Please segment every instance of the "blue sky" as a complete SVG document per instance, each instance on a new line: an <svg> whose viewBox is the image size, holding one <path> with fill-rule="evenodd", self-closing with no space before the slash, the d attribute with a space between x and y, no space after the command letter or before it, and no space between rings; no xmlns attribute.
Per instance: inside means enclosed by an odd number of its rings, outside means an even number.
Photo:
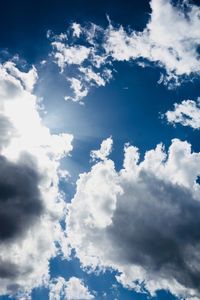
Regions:
<svg viewBox="0 0 200 300"><path fill-rule="evenodd" d="M83 1L30 1L2 3L0 11L0 95L2 103L0 110L0 161L2 172L0 183L0 199L2 207L0 226L0 299L83 300L91 299L120 300L136 299L140 300L153 299L167 300L200 298L199 230L200 194L199 179L200 173L200 154L199 135L200 123L199 80L200 70L199 51L200 39L199 24L200 2L160 0L142 1Z"/></svg>

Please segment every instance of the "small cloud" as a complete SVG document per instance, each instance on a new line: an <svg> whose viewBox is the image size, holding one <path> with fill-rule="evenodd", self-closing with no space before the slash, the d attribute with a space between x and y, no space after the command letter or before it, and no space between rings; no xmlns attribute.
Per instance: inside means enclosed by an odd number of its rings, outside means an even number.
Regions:
<svg viewBox="0 0 200 300"><path fill-rule="evenodd" d="M75 102L81 102L82 98L86 97L88 93L88 90L86 86L85 88L82 84L81 80L76 78L68 78L68 80L70 84L70 86L73 92L73 96L65 96L64 98L67 102L67 100L71 100Z"/></svg>
<svg viewBox="0 0 200 300"><path fill-rule="evenodd" d="M76 277L72 277L67 281L62 277L58 277L57 279L53 280L49 287L50 289L49 296L49 300L58 300L62 298L64 299L71 300L90 300L95 299L94 294L89 291L88 287L84 285L84 282L80 279Z"/></svg>
<svg viewBox="0 0 200 300"><path fill-rule="evenodd" d="M166 117L168 123L175 125L177 124L181 124L181 125L190 127L194 129L200 129L200 98L198 98L196 102L192 100L184 100L179 104L175 103L174 106L174 110L172 111L168 111L161 117Z"/></svg>
<svg viewBox="0 0 200 300"><path fill-rule="evenodd" d="M91 157L93 161L98 160L106 160L108 156L109 156L112 151L113 141L111 137L108 138L102 141L101 145L99 150L92 150L90 154Z"/></svg>
<svg viewBox="0 0 200 300"><path fill-rule="evenodd" d="M72 23L71 27L73 36L79 38L82 32L81 25L75 22L73 23Z"/></svg>

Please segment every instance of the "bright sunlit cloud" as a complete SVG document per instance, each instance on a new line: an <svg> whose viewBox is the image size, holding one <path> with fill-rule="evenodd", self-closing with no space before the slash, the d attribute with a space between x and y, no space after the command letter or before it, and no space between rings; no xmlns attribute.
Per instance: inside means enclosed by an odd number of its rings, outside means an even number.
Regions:
<svg viewBox="0 0 200 300"><path fill-rule="evenodd" d="M0 120L5 126L1 128L1 136L8 138L1 139L1 155L0 155L2 175L1 176L1 218L0 241L1 245L0 254L1 259L0 270L0 275L1 279L0 290L0 294L17 294L20 298L23 293L28 295L34 287L41 285L48 281L49 275L49 260L63 250L63 255L67 255L67 249L66 244L63 239L65 234L62 230L60 222L65 215L66 208L64 200L58 188L59 178L59 162L61 158L69 154L72 149L72 135L62 133L57 135L51 134L49 129L43 125L38 112L37 97L31 92L37 79L37 72L35 68L31 69L28 73L21 71L13 63L9 62L0 66L1 103L0 114Z"/></svg>

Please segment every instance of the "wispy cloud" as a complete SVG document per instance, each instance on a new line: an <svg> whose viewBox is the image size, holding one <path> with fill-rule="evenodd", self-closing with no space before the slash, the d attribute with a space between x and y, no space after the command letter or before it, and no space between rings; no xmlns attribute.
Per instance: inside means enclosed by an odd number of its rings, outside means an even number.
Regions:
<svg viewBox="0 0 200 300"><path fill-rule="evenodd" d="M200 34L199 29L200 25L199 14L199 7L186 1L174 6L170 0L153 0L150 2L151 10L150 18L143 31L139 32L130 28L126 29L122 25L118 26L114 26L108 17L109 26L106 29L95 24L82 25L74 22L69 29L63 35L69 37L64 41L60 41L60 35L50 35L53 48L53 56L62 72L65 72L69 78L68 70L75 67L76 79L80 81L83 88L89 91L92 86L103 86L110 81L113 76L113 63L117 61L134 61L139 65L143 67L148 66L150 63L160 68L163 73L157 83L162 83L171 88L179 85L184 79L191 79L200 74L200 69L198 48L200 44ZM77 95L74 89L74 96L65 98L77 101L81 101L87 94L80 96Z"/></svg>
<svg viewBox="0 0 200 300"><path fill-rule="evenodd" d="M104 86L112 77L112 70L109 66L111 62L106 61L106 56L105 52L97 39L96 35L99 36L99 32L103 29L95 24L89 24L88 27L83 27L77 23L73 23L66 32L59 35L55 35L51 32L47 35L50 40L53 48L52 56L69 83L72 91L72 96L66 95L65 100L71 100L77 102L82 102L82 99L86 97L92 87ZM60 36L68 36L65 40L60 41ZM68 74L69 69L72 75L72 76Z"/></svg>

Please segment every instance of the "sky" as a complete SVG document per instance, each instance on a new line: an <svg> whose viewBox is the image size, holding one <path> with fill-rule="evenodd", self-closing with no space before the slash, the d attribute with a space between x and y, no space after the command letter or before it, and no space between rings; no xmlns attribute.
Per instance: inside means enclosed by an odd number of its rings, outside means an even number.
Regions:
<svg viewBox="0 0 200 300"><path fill-rule="evenodd" d="M200 146L199 141L200 119L200 0L175 0L121 1L64 0L20 1L11 0L0 3L0 206L0 300L91 300L200 300Z"/></svg>

